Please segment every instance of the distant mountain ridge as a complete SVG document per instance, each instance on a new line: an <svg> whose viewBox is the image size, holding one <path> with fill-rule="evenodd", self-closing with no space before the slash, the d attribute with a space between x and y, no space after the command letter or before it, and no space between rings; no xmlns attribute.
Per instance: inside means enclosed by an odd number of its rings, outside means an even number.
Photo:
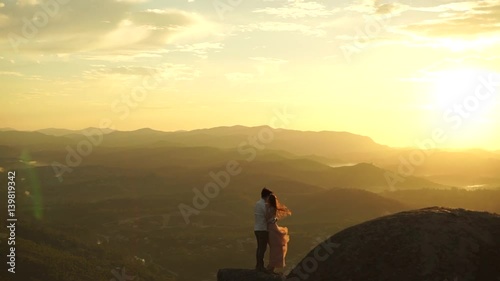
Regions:
<svg viewBox="0 0 500 281"><path fill-rule="evenodd" d="M123 146L138 145L145 146L163 142L173 143L185 146L211 146L221 148L231 148L240 146L243 142L250 142L249 138L253 138L267 148L288 151L298 155L313 155L335 158L338 154L360 152L384 151L389 147L374 142L371 138L346 132L320 131L321 132L291 130L285 129L273 129L267 126L250 127L240 126L232 126L230 127L219 127L186 131L180 131L164 132L147 128L131 131L116 131L106 130L102 131L106 136L103 146ZM96 128L89 128L81 130L71 130L52 128L37 130L44 134L59 137L63 136L72 138L76 140L83 138L82 134L84 131L95 132Z"/></svg>
<svg viewBox="0 0 500 281"><path fill-rule="evenodd" d="M100 130L103 134L107 134L113 132L113 130L109 129L102 129L94 127L89 127L84 129L78 130L74 130L58 128L49 128L37 130L36 131L47 135L60 136L64 136L74 134L81 134L85 131Z"/></svg>
<svg viewBox="0 0 500 281"><path fill-rule="evenodd" d="M251 145L248 139L263 132L272 132L269 127L248 127L237 126L182 132L162 132L146 128L133 131L116 131L102 136L102 144L92 149L92 153L84 158L81 165L100 165L131 169L150 169L181 168L198 169L198 172L220 169L221 165L230 160L238 160L245 172L257 178L270 174L291 180L319 186L325 188L356 188L377 192L386 190L390 188L385 175L388 171L370 164L364 163L346 167L332 167L325 163L329 159L318 155L339 150L346 151L342 146L350 145L352 151L361 151L365 149L386 149L368 138L347 133L315 132L301 132L278 129L274 131L273 141L259 143L261 149ZM85 135L73 133L62 136L52 136L37 132L0 132L0 145L29 147L36 151L50 149L51 153L34 154L35 160L45 164L65 160L67 147L87 139ZM427 180L409 176L395 187L399 189L442 188L446 187ZM95 128L90 128L86 134L98 134ZM328 143L342 143L338 147ZM327 136L322 139L317 134ZM55 133L61 133L58 129Z"/></svg>
<svg viewBox="0 0 500 281"><path fill-rule="evenodd" d="M72 144L73 142L72 140L66 137L49 135L38 132L14 131L0 131L0 145L3 145L15 147L28 147L32 146L41 147L59 147L64 148L65 145Z"/></svg>
<svg viewBox="0 0 500 281"><path fill-rule="evenodd" d="M230 126L194 130L165 132L147 128L130 131L115 131L90 128L79 130L69 130L52 128L39 130L38 132L0 131L0 145L27 148L34 150L55 149L64 150L68 145L74 147L81 141L88 139L84 134L102 134L102 141L99 145L99 149L104 148L124 149L132 147L140 148L185 147L210 147L225 150L231 150L247 158L260 157L270 151L290 159L297 158L307 159L334 167L357 163L371 163L380 168L397 173L402 170L409 171L410 176L404 177L405 185L417 186L422 183L412 184L416 177L445 186L455 186L465 188L472 186L481 186L485 188L500 188L500 156L497 152L474 149L459 151L434 150L417 165L412 164L409 157L424 152L414 149L406 149L392 148L375 142L368 137L345 132L337 132L323 131L317 132L282 129L272 129L267 126L250 127L240 126ZM370 183L369 177L355 179L359 182ZM373 174L374 170L365 170ZM356 176L355 172L350 176Z"/></svg>

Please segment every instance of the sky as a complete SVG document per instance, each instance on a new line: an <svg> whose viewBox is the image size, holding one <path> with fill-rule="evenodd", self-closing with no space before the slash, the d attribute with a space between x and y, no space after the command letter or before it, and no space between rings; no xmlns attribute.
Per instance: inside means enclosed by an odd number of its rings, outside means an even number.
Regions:
<svg viewBox="0 0 500 281"><path fill-rule="evenodd" d="M0 127L30 130L52 127L74 129L90 127L109 127L120 130L132 130L146 127L167 131L196 129L240 124L248 126L267 125L279 111L294 117L280 127L287 129L345 131L367 136L382 144L399 147L413 146L426 140L433 140L439 147L500 149L500 112L498 95L500 88L500 0L483 1L405 0L397 1L363 0L313 1L297 0L43 0L0 0Z"/></svg>

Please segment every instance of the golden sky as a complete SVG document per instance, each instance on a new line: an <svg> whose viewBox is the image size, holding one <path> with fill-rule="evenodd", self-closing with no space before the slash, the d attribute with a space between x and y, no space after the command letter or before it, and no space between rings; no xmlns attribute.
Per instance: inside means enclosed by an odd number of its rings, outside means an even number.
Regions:
<svg viewBox="0 0 500 281"><path fill-rule="evenodd" d="M444 147L472 147L500 149L500 110L498 100L500 78L500 0L482 1L411 1L345 0L335 1L267 0L19 0L0 0L0 74L1 96L0 127L30 130L52 127L75 129L100 126L101 120L107 120L118 130L130 130L146 127L162 130L192 129L240 124L250 126L268 124L275 111L285 108L293 117L287 129L347 131L372 137L377 142L393 146L414 146L416 141L431 138L437 129L447 137L439 144Z"/></svg>

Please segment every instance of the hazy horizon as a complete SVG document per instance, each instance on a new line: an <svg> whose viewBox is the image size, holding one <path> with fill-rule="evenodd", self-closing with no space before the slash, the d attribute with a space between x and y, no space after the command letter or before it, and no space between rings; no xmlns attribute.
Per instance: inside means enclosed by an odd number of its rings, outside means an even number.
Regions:
<svg viewBox="0 0 500 281"><path fill-rule="evenodd" d="M98 127L102 119L109 120L119 130L149 127L164 131L187 130L239 124L250 126L269 124L276 111L285 111L294 118L283 127L290 129L344 131L369 136L378 142L397 147L413 146L415 141L432 137L435 130L442 130L447 138L438 146L450 148L478 147L497 150L500 140L500 110L498 102L498 87L500 80L500 43L497 24L499 1L392 1L358 0L334 2L296 1L213 1L105 0L90 3L78 0L49 2L53 5L47 8L37 0L0 1L0 80L3 94L0 99L5 108L0 114L1 126L27 130L52 127L75 128Z"/></svg>
<svg viewBox="0 0 500 281"><path fill-rule="evenodd" d="M419 147L416 144L407 146L395 146L380 142L368 135L359 134L354 132L345 131L323 130L299 130L291 128L272 127L264 124L252 126L248 126L238 124L234 125L230 125L211 127L206 127L189 129L167 130L163 130L155 128L148 127L144 127L132 128L124 130L117 129L112 131L129 132L136 131L146 129L150 129L155 131L166 132L181 132L186 131L207 130L219 128L243 127L248 128L255 128L267 126L273 129L279 129L296 131L305 132L329 132L348 133L361 136L368 137L373 140L376 144L386 145L392 148L400 149L417 148ZM66 128L50 127L34 129L25 130L9 127L4 127L0 128L0 130L5 129L13 130L18 131L35 132L45 130L60 130L77 131L81 131L87 129L94 128L104 130L105 128L94 127L92 126L81 128ZM500 146L498 147L485 148L483 147L437 147L437 149L451 151L462 151L477 150L494 151L492 152L500 151Z"/></svg>

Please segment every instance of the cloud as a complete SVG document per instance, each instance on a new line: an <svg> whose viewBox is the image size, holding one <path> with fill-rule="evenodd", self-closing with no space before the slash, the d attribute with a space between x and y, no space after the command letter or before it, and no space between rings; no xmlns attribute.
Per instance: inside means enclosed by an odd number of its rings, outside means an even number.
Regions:
<svg viewBox="0 0 500 281"><path fill-rule="evenodd" d="M262 57L251 57L250 59L254 61L260 62L261 63L279 65L284 64L288 62L288 61L276 58Z"/></svg>
<svg viewBox="0 0 500 281"><path fill-rule="evenodd" d="M325 5L321 4L317 2L307 2L295 1L285 5L284 7L268 7L261 9L255 10L252 12L258 13L262 13L279 17L284 18L296 18L315 17L319 17L328 16L333 14L339 11L341 9L334 9L330 10L326 9Z"/></svg>
<svg viewBox="0 0 500 281"><path fill-rule="evenodd" d="M395 15L400 14L403 12L410 10L410 6L398 3L384 3L386 4L381 4L377 6L376 7L376 11L374 11L378 14L390 14Z"/></svg>
<svg viewBox="0 0 500 281"><path fill-rule="evenodd" d="M83 78L94 80L97 79L108 79L110 78L118 80L128 80L133 77L160 76L164 79L181 80L192 80L196 78L200 75L199 71L189 66L182 64L165 63L158 67L147 67L123 65L123 66L110 67L103 65L93 65L92 69L83 72Z"/></svg>
<svg viewBox="0 0 500 281"><path fill-rule="evenodd" d="M155 71L157 69L146 67L141 67L123 66L119 66L121 67L105 68L101 68L99 69L101 73L119 74L124 75L131 75L144 76L149 75Z"/></svg>
<svg viewBox="0 0 500 281"><path fill-rule="evenodd" d="M435 19L427 20L419 23L407 25L404 29L418 34L431 37L477 37L489 33L494 33L500 31L500 1L479 1L475 2L468 2L452 3L430 7L416 8L416 10L438 13L438 17Z"/></svg>
<svg viewBox="0 0 500 281"><path fill-rule="evenodd" d="M18 72L4 71L0 71L0 76L15 76L20 77L24 76L22 74Z"/></svg>
<svg viewBox="0 0 500 281"><path fill-rule="evenodd" d="M117 62L121 63L125 62L140 61L148 60L156 62L167 54L172 51L165 49L157 49L155 50L144 50L140 52L133 50L121 50L117 53L113 52L107 53L96 53L79 55L75 56L75 58L84 60L117 63Z"/></svg>
<svg viewBox="0 0 500 281"><path fill-rule="evenodd" d="M380 0L357 0L352 4L346 7L344 10L349 11L353 11L365 14L390 14L394 15L399 14L410 9L411 7L407 5L396 2L384 3Z"/></svg>
<svg viewBox="0 0 500 281"><path fill-rule="evenodd" d="M198 43L187 45L178 45L176 51L183 52L191 53L194 55L204 59L208 57L207 55L209 51L218 51L224 48L222 43L202 42L203 43Z"/></svg>
<svg viewBox="0 0 500 281"><path fill-rule="evenodd" d="M40 4L41 1L39 0L18 0L16 1L17 5L22 6L30 6Z"/></svg>
<svg viewBox="0 0 500 281"><path fill-rule="evenodd" d="M185 12L179 10L169 9L147 9L147 10L136 12L131 15L131 20L134 24L148 26L155 28L160 29L175 27L186 26L192 24L195 20L191 15Z"/></svg>
<svg viewBox="0 0 500 281"><path fill-rule="evenodd" d="M295 23L289 22L262 22L258 23L254 23L242 26L240 26L240 31L246 32L250 32L258 30L258 31L277 32L299 32L306 35L315 36L323 36L327 33L322 29L317 28L302 24Z"/></svg>
<svg viewBox="0 0 500 281"><path fill-rule="evenodd" d="M374 13L376 9L375 5L376 1L374 0L356 0L350 5L344 8L344 10L351 11L359 12L362 13Z"/></svg>
<svg viewBox="0 0 500 281"><path fill-rule="evenodd" d="M181 38L195 34L208 34L212 25L200 15L176 9L155 9L141 10L138 3L143 1L89 0L73 0L64 5L58 5L48 12L38 1L21 1L19 5L9 4L0 9L0 37L5 41L0 41L0 49L7 49L17 44L20 51L44 53L69 53L90 51L91 52L114 52L122 50L130 50L138 52L149 49L161 48Z"/></svg>
<svg viewBox="0 0 500 281"><path fill-rule="evenodd" d="M429 6L413 7L413 10L419 11L430 12L440 13L443 12L466 12L475 7L478 3L479 2L473 1L463 1L461 2L453 2L445 4L442 4L434 6Z"/></svg>

